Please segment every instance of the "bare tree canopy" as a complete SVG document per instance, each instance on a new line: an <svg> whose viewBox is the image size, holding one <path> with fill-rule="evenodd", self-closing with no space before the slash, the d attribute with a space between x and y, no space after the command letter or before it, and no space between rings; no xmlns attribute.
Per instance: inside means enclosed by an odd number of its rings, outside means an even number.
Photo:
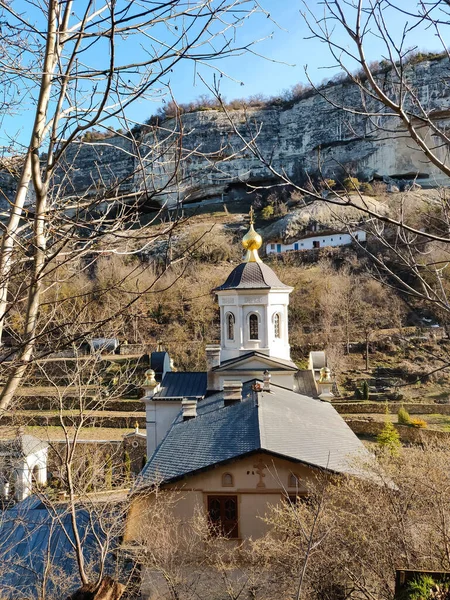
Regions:
<svg viewBox="0 0 450 600"><path fill-rule="evenodd" d="M68 283L76 271L91 268L99 255L114 252L138 254L174 230L175 220L151 232L141 225L137 213L140 202L162 194L165 189L176 189L178 169L181 161L182 125L177 120L173 130L155 128L148 144L142 147L135 136L135 122L128 121L127 110L135 101L152 100L170 92L168 77L181 61L193 63L193 67L208 65L218 74L222 75L218 59L250 51L253 42L240 45L238 31L252 15L262 10L257 3L246 0L208 1L137 2L117 1L99 4L89 0L75 3L52 0L41 7L25 0L22 7L4 2L0 3L2 27L6 33L0 50L9 57L0 64L0 75L9 109L20 114L19 93L34 105L34 120L18 171L17 189L13 198L4 198L7 208L2 215L2 245L0 257L0 336L10 317L12 308L20 306L21 322L14 330L14 354L6 352L2 359L15 358L8 363L9 375L1 394L0 406L4 410L10 402L39 342L45 337L55 349L71 341L60 333L77 322L79 328L73 340L104 326L113 318L112 312L92 323L66 296L67 316L56 325L49 316L62 298L58 295L48 300L45 321L40 321L42 304L48 291L60 289L62 282ZM108 134L119 124L119 155L122 161L132 154L138 166L124 180L114 168L98 174L98 181L91 183L83 194L76 194L72 181L74 176L73 162L78 153L77 146L95 126ZM139 193L127 193L130 178L139 181ZM108 140L98 139L92 143L98 153ZM156 276L145 291L150 293Z"/></svg>

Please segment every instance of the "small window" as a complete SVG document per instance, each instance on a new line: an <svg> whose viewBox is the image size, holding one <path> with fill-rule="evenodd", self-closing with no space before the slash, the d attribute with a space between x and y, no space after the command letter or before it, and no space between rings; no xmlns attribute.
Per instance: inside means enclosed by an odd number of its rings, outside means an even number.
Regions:
<svg viewBox="0 0 450 600"><path fill-rule="evenodd" d="M209 521L215 531L217 531L230 538L238 538L238 507L237 496L208 496L208 515Z"/></svg>
<svg viewBox="0 0 450 600"><path fill-rule="evenodd" d="M233 342L234 338L235 322L235 318L233 313L227 313L226 323L227 329L227 339Z"/></svg>
<svg viewBox="0 0 450 600"><path fill-rule="evenodd" d="M304 243L301 243L302 248L304 245Z"/></svg>
<svg viewBox="0 0 450 600"><path fill-rule="evenodd" d="M298 488L300 485L300 480L298 476L293 473L290 473L288 481L288 487L293 488Z"/></svg>
<svg viewBox="0 0 450 600"><path fill-rule="evenodd" d="M333 238L331 238L331 241L333 241Z"/></svg>
<svg viewBox="0 0 450 600"><path fill-rule="evenodd" d="M275 250L276 245L273 243L271 245L271 250Z"/></svg>
<svg viewBox="0 0 450 600"><path fill-rule="evenodd" d="M274 323L274 337L277 338L281 338L281 322L280 315L279 313L275 313L273 321Z"/></svg>
<svg viewBox="0 0 450 600"><path fill-rule="evenodd" d="M233 487L234 485L233 479L233 475L229 473L224 473L222 476L222 487Z"/></svg>
<svg viewBox="0 0 450 600"><path fill-rule="evenodd" d="M258 316L255 314L251 314L249 318L249 336L250 340L258 340L259 338L258 323Z"/></svg>

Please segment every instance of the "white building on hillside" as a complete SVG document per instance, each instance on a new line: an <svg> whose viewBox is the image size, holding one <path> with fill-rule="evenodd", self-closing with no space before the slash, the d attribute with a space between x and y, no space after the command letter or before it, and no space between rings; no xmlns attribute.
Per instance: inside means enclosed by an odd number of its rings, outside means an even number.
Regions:
<svg viewBox="0 0 450 600"><path fill-rule="evenodd" d="M361 243L366 241L366 231L358 229L350 233L348 231L342 232L329 230L321 231L316 231L306 234L291 244L275 243L270 243L266 244L266 254L281 253L292 251L300 251L316 249L327 247L332 247L347 246L355 242Z"/></svg>

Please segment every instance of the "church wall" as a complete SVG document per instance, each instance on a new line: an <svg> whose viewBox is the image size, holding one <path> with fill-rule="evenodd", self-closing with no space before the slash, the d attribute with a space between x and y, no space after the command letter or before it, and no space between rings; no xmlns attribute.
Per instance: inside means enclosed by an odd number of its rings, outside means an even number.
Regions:
<svg viewBox="0 0 450 600"><path fill-rule="evenodd" d="M229 465L220 466L177 482L163 486L163 490L171 490L179 493L178 499L173 508L174 515L182 522L188 523L199 507L206 512L208 504L208 495L238 496L239 539L258 538L267 531L267 526L262 519L271 506L278 504L286 494L296 495L297 491L301 495L307 492L308 484L314 478L315 470L304 465L265 454L260 453L237 460ZM139 534L141 527L140 523L151 508L154 496L148 494L148 497L136 498L133 502L127 521L126 541L130 541ZM295 474L300 481L298 489L289 485L290 474ZM233 478L233 485L224 487L222 477L226 474L231 474Z"/></svg>

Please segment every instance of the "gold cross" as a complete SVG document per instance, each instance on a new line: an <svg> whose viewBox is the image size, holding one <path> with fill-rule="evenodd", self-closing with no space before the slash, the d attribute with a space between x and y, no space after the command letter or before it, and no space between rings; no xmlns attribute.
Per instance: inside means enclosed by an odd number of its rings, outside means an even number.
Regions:
<svg viewBox="0 0 450 600"><path fill-rule="evenodd" d="M250 220L250 225L253 225L254 223L254 210L252 205L249 212Z"/></svg>

